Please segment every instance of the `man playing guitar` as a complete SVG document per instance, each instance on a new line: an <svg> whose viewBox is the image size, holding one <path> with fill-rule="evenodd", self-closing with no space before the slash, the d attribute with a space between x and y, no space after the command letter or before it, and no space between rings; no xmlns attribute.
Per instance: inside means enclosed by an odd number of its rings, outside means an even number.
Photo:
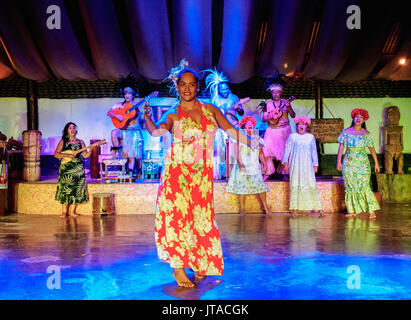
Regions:
<svg viewBox="0 0 411 320"><path fill-rule="evenodd" d="M128 158L128 169L126 173L136 175L141 171L141 159L143 158L144 150L144 141L141 129L140 121L143 121L143 114L140 110L140 108L136 108L135 111L136 116L128 121L126 126L122 129L117 128L112 130L111 134L112 144L113 145L112 150L113 159L122 157L122 155ZM137 88L133 88L130 86L126 86L121 88L125 101L116 103L107 113L109 117L117 119L122 122L124 117L120 114L116 114L114 111L122 108L128 103L134 105L138 103L134 100L138 95ZM122 149L122 154L120 152L121 147Z"/></svg>
<svg viewBox="0 0 411 320"><path fill-rule="evenodd" d="M238 127L241 120L244 115L244 111L242 103L248 102L249 98L240 100L237 95L233 94L230 89L228 83L228 79L221 71L220 73L215 69L208 69L204 71L210 72L206 79L206 85L210 95L210 102L220 109L220 110L227 119L233 126ZM233 166L236 162L237 148L237 143L231 139L229 137L223 130L219 129L216 134L215 137L213 165L213 177L217 180L224 178L228 179Z"/></svg>

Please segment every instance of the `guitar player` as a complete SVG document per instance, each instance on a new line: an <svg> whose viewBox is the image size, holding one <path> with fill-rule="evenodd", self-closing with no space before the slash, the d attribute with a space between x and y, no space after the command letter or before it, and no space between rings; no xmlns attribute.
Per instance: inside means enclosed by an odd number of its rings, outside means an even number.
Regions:
<svg viewBox="0 0 411 320"><path fill-rule="evenodd" d="M136 177L141 172L142 160L144 153L144 141L141 129L140 121L143 121L143 114L139 112L139 108L136 108L136 116L127 123L127 126L122 129L113 129L111 133L112 146L112 153L113 159L125 157L128 158L128 165L127 174L131 174ZM130 103L134 105L138 103L134 100L138 95L137 87L134 89L130 87L121 88L125 101L116 103L107 113L108 116L112 118L116 118L120 121L123 121L123 116L112 111L123 108L125 104ZM120 152L122 149L122 155Z"/></svg>
<svg viewBox="0 0 411 320"><path fill-rule="evenodd" d="M206 79L207 88L209 89L210 97L210 102L219 108L233 126L238 128L240 122L244 114L244 110L240 100L237 95L233 94L230 89L228 83L228 78L215 69L208 69L209 74ZM236 161L237 149L237 143L228 136L223 130L220 129L216 131L214 147L213 168L213 177L216 181L224 178L228 179L232 168Z"/></svg>
<svg viewBox="0 0 411 320"><path fill-rule="evenodd" d="M270 175L275 173L276 169L273 161L277 162L277 173L281 175L287 174L281 164L286 142L288 137L291 133L291 129L288 118L289 114L293 118L296 116L291 104L292 99L282 99L283 86L282 81L280 81L281 74L273 77L273 79L267 81L266 86L267 91L270 91L273 99L268 101L263 108L262 117L262 122L268 122L268 126L264 136L264 144L263 151L266 162L266 171L263 172L265 181Z"/></svg>

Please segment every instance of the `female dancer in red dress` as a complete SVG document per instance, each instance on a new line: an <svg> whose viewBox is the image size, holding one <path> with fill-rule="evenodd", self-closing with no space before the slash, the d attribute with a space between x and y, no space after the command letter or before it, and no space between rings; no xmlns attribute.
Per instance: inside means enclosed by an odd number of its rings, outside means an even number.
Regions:
<svg viewBox="0 0 411 320"><path fill-rule="evenodd" d="M158 192L155 225L155 239L159 257L163 262L168 262L173 269L173 274L179 286L191 287L195 285L186 275L185 268L191 268L198 280L204 279L206 275L223 275L223 257L219 233L214 214L213 203L213 170L212 166L214 133L220 125L231 136L250 146L251 141L231 125L218 108L210 104L204 104L196 99L196 94L199 89L198 74L193 70L188 68L186 63L173 79L181 102L174 112L169 113L166 120L158 126L153 123L148 105L145 106L145 123L150 134L154 136L162 135L167 131L172 132L173 142L165 160L165 164Z"/></svg>

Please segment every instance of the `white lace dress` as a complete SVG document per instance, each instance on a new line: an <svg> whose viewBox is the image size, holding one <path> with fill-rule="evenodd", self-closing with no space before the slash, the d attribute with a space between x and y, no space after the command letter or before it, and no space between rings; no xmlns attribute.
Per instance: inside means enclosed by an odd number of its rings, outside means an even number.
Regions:
<svg viewBox="0 0 411 320"><path fill-rule="evenodd" d="M313 167L318 165L318 158L315 139L313 135L308 133L301 135L297 133L293 133L287 138L283 159L283 163L289 163L290 187L290 210L321 210L321 205L316 183L315 173Z"/></svg>

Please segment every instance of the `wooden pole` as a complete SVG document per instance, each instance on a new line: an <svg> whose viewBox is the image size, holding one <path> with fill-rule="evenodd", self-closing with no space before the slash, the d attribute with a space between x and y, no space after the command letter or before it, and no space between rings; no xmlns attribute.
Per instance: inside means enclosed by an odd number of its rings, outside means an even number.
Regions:
<svg viewBox="0 0 411 320"><path fill-rule="evenodd" d="M98 146L92 148L90 158L90 177L93 178L100 178L100 166L98 160L101 153L101 149L100 146ZM96 142L98 142L101 140L91 139L90 142L90 144L92 144Z"/></svg>
<svg viewBox="0 0 411 320"><path fill-rule="evenodd" d="M318 119L322 119L323 117L323 96L322 83L316 79L315 84L315 93L314 91L315 97L315 118ZM324 145L322 142L316 141L317 150L318 156L318 175L322 175L322 165L321 167L322 160L322 156L324 153Z"/></svg>
<svg viewBox="0 0 411 320"><path fill-rule="evenodd" d="M315 118L318 119L322 119L323 117L323 93L322 84L320 81L316 80L315 83Z"/></svg>
<svg viewBox="0 0 411 320"><path fill-rule="evenodd" d="M27 84L27 96L26 94L27 102L27 124L28 130L38 130L38 101L37 84L34 80L29 80Z"/></svg>

